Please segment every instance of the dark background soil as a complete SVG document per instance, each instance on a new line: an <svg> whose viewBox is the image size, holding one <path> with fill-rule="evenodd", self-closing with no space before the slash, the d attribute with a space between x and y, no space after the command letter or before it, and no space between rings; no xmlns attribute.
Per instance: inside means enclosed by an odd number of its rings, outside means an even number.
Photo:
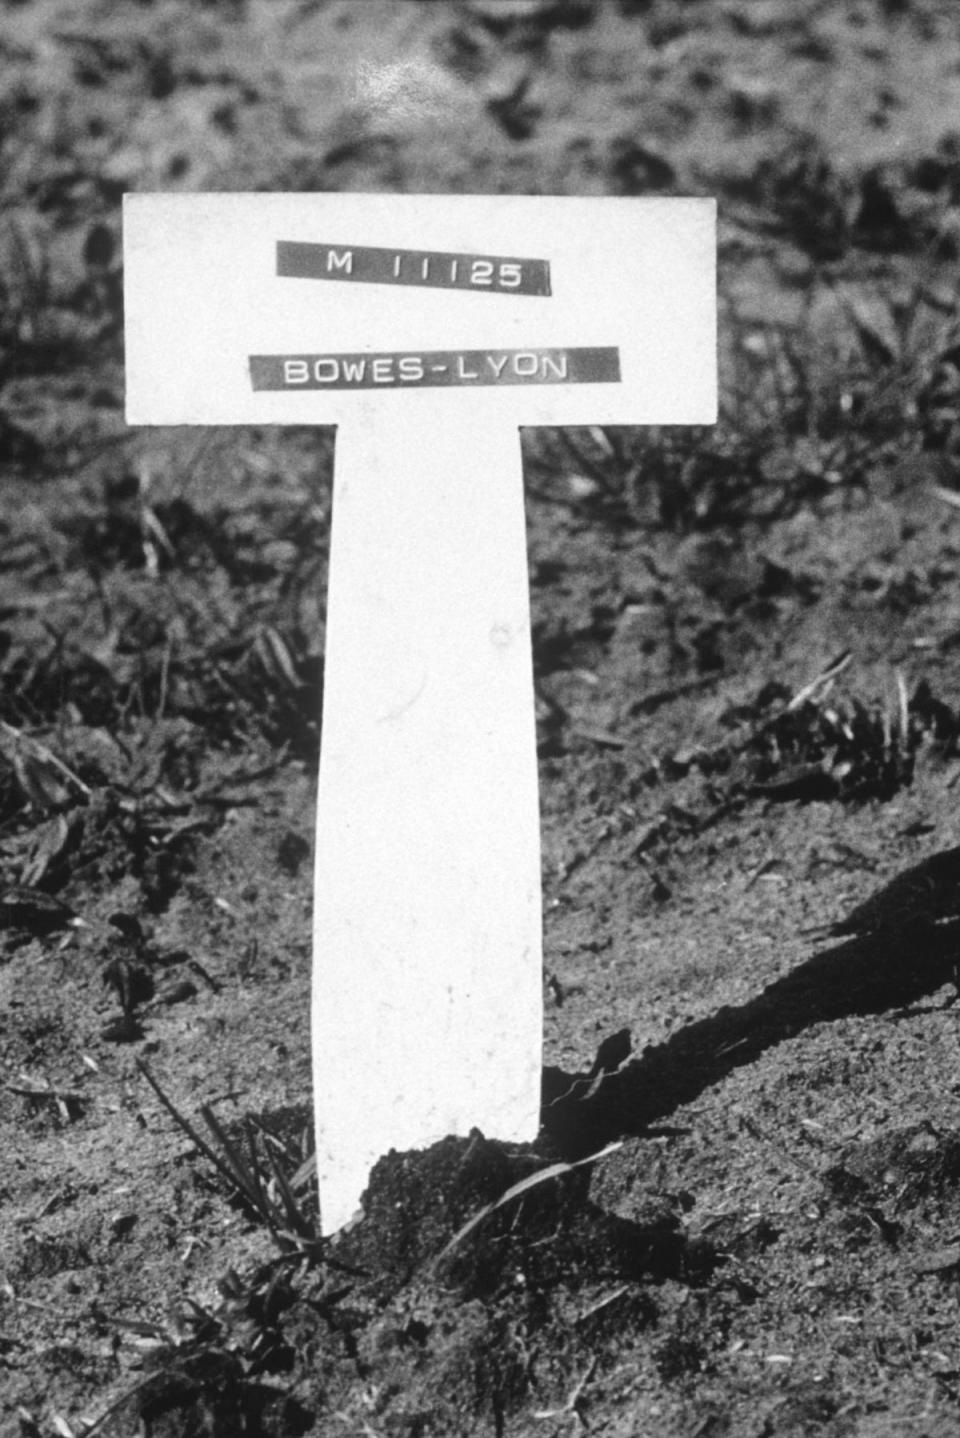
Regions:
<svg viewBox="0 0 960 1438"><path fill-rule="evenodd" d="M950 0L440 0L223 0L212 4L5 0L0 28L0 1428L24 1438L88 1434L613 1435L876 1438L960 1433L960 1009L950 1006L960 942L960 599L960 332L960 18ZM318 748L332 433L306 430L128 430L123 419L120 204L126 190L260 189L716 195L719 202L722 415L715 429L524 433L542 806L546 1011L543 1133L527 1151L464 1136L377 1166L360 1223L333 1244L282 1245L164 1107L139 1064L191 1123L206 1104L230 1141L268 1147L310 1227L310 861ZM534 1183L445 1250L462 1225L524 1178L618 1144L601 1158Z"/></svg>

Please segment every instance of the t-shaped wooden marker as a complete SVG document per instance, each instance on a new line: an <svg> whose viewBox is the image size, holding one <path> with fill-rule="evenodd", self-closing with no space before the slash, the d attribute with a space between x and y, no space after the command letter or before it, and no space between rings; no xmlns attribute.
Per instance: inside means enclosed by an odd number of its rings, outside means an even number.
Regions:
<svg viewBox="0 0 960 1438"><path fill-rule="evenodd" d="M519 425L713 423L716 405L714 204L708 200L312 194L128 196L124 207L127 418L131 424L337 424L315 877L313 1032L318 1171L324 1229L332 1233L354 1214L374 1160L392 1148L418 1147L477 1126L490 1137L529 1141L538 1129L542 1038L539 819Z"/></svg>

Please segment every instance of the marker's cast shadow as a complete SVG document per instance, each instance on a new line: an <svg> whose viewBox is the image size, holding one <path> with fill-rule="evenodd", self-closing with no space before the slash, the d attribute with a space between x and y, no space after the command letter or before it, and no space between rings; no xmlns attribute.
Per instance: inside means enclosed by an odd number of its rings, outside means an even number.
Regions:
<svg viewBox="0 0 960 1438"><path fill-rule="evenodd" d="M931 994L952 979L956 985L960 955L960 850L949 850L902 874L832 929L834 934L869 929L817 954L740 1007L729 1006L682 1029L627 1063L629 1036L623 1032L606 1040L590 1073L570 1074L556 1068L543 1069L543 1134L565 1159L580 1158L618 1137L641 1135L741 1066L754 1062L762 1053L814 1024L904 1008ZM905 892L916 900L903 906L896 902Z"/></svg>

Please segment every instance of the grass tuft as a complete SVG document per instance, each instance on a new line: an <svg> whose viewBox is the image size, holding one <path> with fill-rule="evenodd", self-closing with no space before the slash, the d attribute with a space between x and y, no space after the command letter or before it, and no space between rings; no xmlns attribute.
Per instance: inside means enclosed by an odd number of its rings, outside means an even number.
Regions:
<svg viewBox="0 0 960 1438"><path fill-rule="evenodd" d="M960 457L960 288L946 291L924 272L901 291L847 291L832 276L808 280L797 318L789 322L752 319L738 299L727 295L722 301L722 389L717 426L541 430L528 440L527 455L536 496L615 526L657 526L678 532L784 518L831 495L868 487L877 473L916 453Z"/></svg>
<svg viewBox="0 0 960 1438"><path fill-rule="evenodd" d="M166 1110L198 1149L242 1200L251 1214L264 1224L284 1256L315 1263L322 1256L326 1243L319 1226L295 1193L296 1177L290 1181L283 1171L269 1135L262 1130L258 1135L249 1116L245 1121L246 1151L238 1145L208 1105L201 1106L200 1115L213 1137L211 1143L166 1094L142 1059L137 1059L137 1066Z"/></svg>

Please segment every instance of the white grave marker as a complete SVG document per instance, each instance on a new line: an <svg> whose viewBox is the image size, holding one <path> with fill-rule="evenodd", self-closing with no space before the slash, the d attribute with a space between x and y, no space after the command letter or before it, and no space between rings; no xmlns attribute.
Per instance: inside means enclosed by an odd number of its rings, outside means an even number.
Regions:
<svg viewBox="0 0 960 1438"><path fill-rule="evenodd" d="M325 1232L350 1219L376 1159L391 1148L420 1147L475 1126L492 1138L530 1141L538 1131L541 1061L540 856L534 716L519 425L711 424L716 407L714 202L708 200L323 194L128 195L124 207L127 418L133 424L312 424L337 426L315 877L313 1031L318 1170Z"/></svg>

